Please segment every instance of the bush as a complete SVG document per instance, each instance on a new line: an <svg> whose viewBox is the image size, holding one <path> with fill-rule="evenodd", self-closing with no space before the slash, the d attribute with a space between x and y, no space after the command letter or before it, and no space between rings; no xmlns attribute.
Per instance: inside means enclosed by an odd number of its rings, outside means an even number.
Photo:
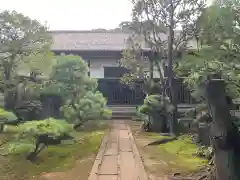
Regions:
<svg viewBox="0 0 240 180"><path fill-rule="evenodd" d="M7 124L11 124L17 122L18 120L17 116L13 113L9 111L3 110L5 109L0 108L0 122Z"/></svg>
<svg viewBox="0 0 240 180"><path fill-rule="evenodd" d="M150 115L150 117L153 113L158 112L162 114L165 114L167 112L172 112L173 108L173 107L170 103L170 102L169 98L165 97L162 97L162 95L150 95L145 98L144 103L143 105L138 108L139 112L143 114Z"/></svg>
<svg viewBox="0 0 240 180"><path fill-rule="evenodd" d="M196 155L200 157L205 158L209 160L211 160L213 157L213 149L211 147L201 146L197 148Z"/></svg>
<svg viewBox="0 0 240 180"><path fill-rule="evenodd" d="M22 139L27 139L29 144L29 140L31 140L32 144L35 144L35 148L34 151L29 154L28 158L31 159L36 157L46 146L51 145L56 145L61 144L62 140L73 139L70 135L71 132L73 132L73 125L68 123L64 120L60 120L52 118L47 118L49 119L39 120L35 120L26 122L21 124L17 126L12 126L6 125L4 128L4 132L9 133L14 133L17 135L17 139L20 141L24 140ZM23 151L30 147L31 146L26 146L26 145L23 141L23 145L22 143L14 143L8 146L7 148L9 153L13 153L18 152L23 150ZM29 149L32 150L34 149Z"/></svg>
<svg viewBox="0 0 240 180"><path fill-rule="evenodd" d="M137 116L136 120L143 121L147 121L149 116L140 112L139 109L139 107L137 107L136 110L136 116Z"/></svg>
<svg viewBox="0 0 240 180"><path fill-rule="evenodd" d="M147 131L162 132L166 132L167 130L167 122L168 114L172 112L173 108L173 107L170 102L170 100L166 97L161 96L163 95L149 95L151 96L147 96L144 101L144 104L138 108L139 114L143 114L149 116L149 118L144 117L145 123L144 121L143 128Z"/></svg>
<svg viewBox="0 0 240 180"><path fill-rule="evenodd" d="M31 136L36 137L42 135L46 135L50 136L55 139L66 134L68 134L73 131L73 125L68 123L64 120L60 120L52 118L47 118L49 119L41 120L37 120L29 121L19 125L17 128L20 134L24 136Z"/></svg>
<svg viewBox="0 0 240 180"><path fill-rule="evenodd" d="M92 79L87 75L88 69L86 62L78 56L68 55L66 56L59 56L53 72L51 76L51 83L47 84L41 93L50 94L55 92L55 95L60 96L62 100L64 105L60 108L60 110L67 121L75 124L75 128L80 127L85 121L93 119L107 119L111 117L111 111L106 108L106 100L103 96L97 89L97 81L94 79Z"/></svg>
<svg viewBox="0 0 240 180"><path fill-rule="evenodd" d="M23 101L15 107L15 111L16 113L19 117L21 119L25 121L30 121L28 120L36 119L40 118L42 111L42 106L41 101L37 100L27 100Z"/></svg>
<svg viewBox="0 0 240 180"><path fill-rule="evenodd" d="M29 143L13 142L9 142L9 143L2 147L1 150L1 154L4 155L15 155L23 153L29 152L35 148L34 144Z"/></svg>
<svg viewBox="0 0 240 180"><path fill-rule="evenodd" d="M70 122L73 123L83 123L88 120L99 119L108 119L110 118L112 114L111 110L106 108L106 100L100 92L88 92L84 97L76 101L75 107L72 106L72 104L64 105L61 109L63 113L65 118Z"/></svg>

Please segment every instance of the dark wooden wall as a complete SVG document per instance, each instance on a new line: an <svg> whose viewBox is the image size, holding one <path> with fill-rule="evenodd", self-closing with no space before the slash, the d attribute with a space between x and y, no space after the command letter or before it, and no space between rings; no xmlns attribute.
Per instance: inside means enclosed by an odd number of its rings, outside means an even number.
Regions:
<svg viewBox="0 0 240 180"><path fill-rule="evenodd" d="M133 88L130 88L128 85L124 84L121 83L119 78L112 78L108 79L104 78L102 79L98 79L98 85L99 91L103 93L104 97L106 97L108 102L108 105L139 105L143 104L143 101L145 97L145 95L143 91L142 83L136 84L137 85Z"/></svg>
<svg viewBox="0 0 240 180"><path fill-rule="evenodd" d="M126 85L125 85L120 82L120 78L122 75L122 71L126 72L122 69L118 71L113 68L106 68L104 73L106 74L105 78L98 80L99 85L99 89L108 100L109 105L138 105L142 104L145 97L143 90L143 82L139 81L134 89L132 89ZM103 51L99 50L93 51L66 50L52 50L56 55L60 55L61 53L78 55L88 62L89 67L90 65L90 60L114 59L122 59L122 50L110 51ZM195 103L188 89L183 83L182 79L176 79L176 86L178 93L178 104L190 104ZM152 55L150 51L143 51L143 56L149 57Z"/></svg>
<svg viewBox="0 0 240 180"><path fill-rule="evenodd" d="M120 82L120 78L101 78L103 79L98 79L98 85L99 91L103 93L103 95L107 98L108 102L108 105L141 105L143 102L146 95L145 94L143 90L143 81L137 81L135 87L131 88L127 85L123 84ZM177 85L176 86L177 90L178 104L191 104L195 103L194 99L191 97L191 93L190 92L187 88L182 82L182 79L177 79L176 81Z"/></svg>

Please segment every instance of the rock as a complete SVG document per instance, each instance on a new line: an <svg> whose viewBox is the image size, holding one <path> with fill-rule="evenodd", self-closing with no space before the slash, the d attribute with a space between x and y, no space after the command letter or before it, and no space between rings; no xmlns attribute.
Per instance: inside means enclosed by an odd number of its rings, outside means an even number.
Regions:
<svg viewBox="0 0 240 180"><path fill-rule="evenodd" d="M198 178L198 180L203 180L207 178L207 175L203 175L203 176Z"/></svg>
<svg viewBox="0 0 240 180"><path fill-rule="evenodd" d="M179 176L182 175L178 172L177 172L173 174L174 178L175 176Z"/></svg>

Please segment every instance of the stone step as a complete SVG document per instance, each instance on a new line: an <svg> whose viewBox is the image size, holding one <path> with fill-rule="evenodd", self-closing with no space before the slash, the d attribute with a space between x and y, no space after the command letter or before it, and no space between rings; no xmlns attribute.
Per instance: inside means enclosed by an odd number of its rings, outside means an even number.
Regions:
<svg viewBox="0 0 240 180"><path fill-rule="evenodd" d="M130 107L126 106L122 106L124 107L118 106L109 106L107 107L113 111L136 111L136 107L128 106Z"/></svg>
<svg viewBox="0 0 240 180"><path fill-rule="evenodd" d="M112 111L112 118L115 119L130 119L135 116L136 116L136 106L108 106ZM179 117L183 117L185 113L191 109L191 108L195 107L194 105L182 104L178 105L178 107Z"/></svg>
<svg viewBox="0 0 240 180"><path fill-rule="evenodd" d="M112 115L117 116L123 116L121 115L127 116L131 116L136 115L136 112L112 112Z"/></svg>
<svg viewBox="0 0 240 180"><path fill-rule="evenodd" d="M196 107L196 104L178 104L178 108L182 109L187 108L191 108Z"/></svg>
<svg viewBox="0 0 240 180"><path fill-rule="evenodd" d="M122 107L117 106L113 107L109 107L112 111L112 118L115 119L132 119L132 117L136 115L136 107L127 107L129 106Z"/></svg>
<svg viewBox="0 0 240 180"><path fill-rule="evenodd" d="M135 113L137 112L112 112L112 118L115 119L130 119L137 114Z"/></svg>
<svg viewBox="0 0 240 180"><path fill-rule="evenodd" d="M133 116L112 116L112 120L132 120L133 118Z"/></svg>

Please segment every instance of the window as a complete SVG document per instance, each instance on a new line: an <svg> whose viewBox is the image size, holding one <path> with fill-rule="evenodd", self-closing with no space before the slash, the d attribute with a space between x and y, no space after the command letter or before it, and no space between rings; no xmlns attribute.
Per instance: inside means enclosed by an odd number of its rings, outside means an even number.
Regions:
<svg viewBox="0 0 240 180"><path fill-rule="evenodd" d="M119 78L123 76L124 74L129 73L129 70L123 67L104 67L104 77L107 78Z"/></svg>

